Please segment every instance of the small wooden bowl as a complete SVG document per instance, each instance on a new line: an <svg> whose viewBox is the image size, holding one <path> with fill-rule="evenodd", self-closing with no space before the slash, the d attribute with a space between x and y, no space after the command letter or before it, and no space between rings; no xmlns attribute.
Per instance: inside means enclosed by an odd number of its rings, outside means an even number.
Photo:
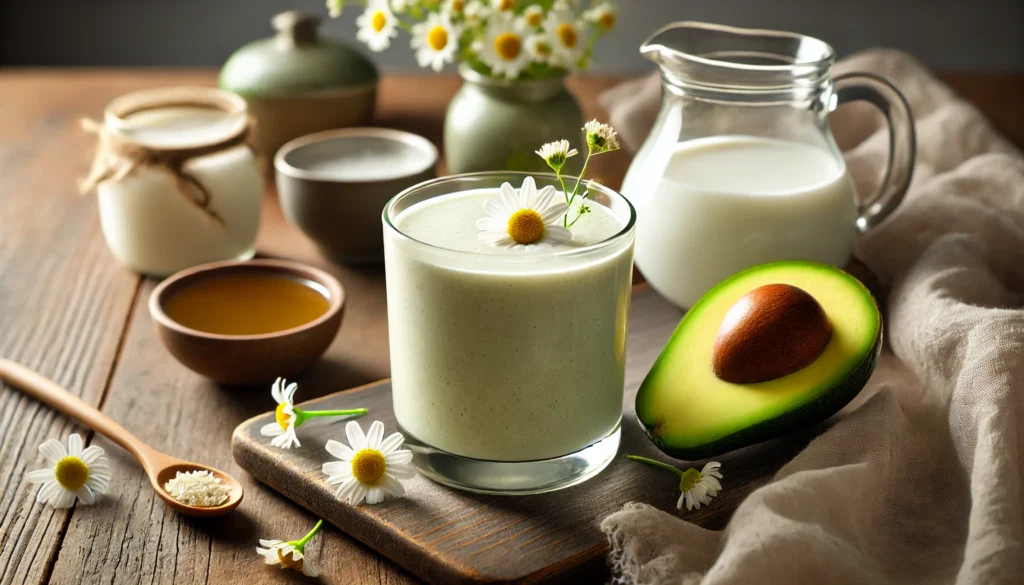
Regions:
<svg viewBox="0 0 1024 585"><path fill-rule="evenodd" d="M157 286L150 297L149 308L158 336L171 354L186 367L203 376L223 385L260 385L272 383L276 378L292 375L310 366L320 358L337 334L343 315L344 291L340 283L326 272L294 262L278 260L251 260L218 262L202 265L176 273ZM164 309L170 299L190 285L208 278L254 271L315 283L328 292L328 310L318 318L300 326L272 333L255 335L226 335L204 332L184 326L170 318Z"/></svg>

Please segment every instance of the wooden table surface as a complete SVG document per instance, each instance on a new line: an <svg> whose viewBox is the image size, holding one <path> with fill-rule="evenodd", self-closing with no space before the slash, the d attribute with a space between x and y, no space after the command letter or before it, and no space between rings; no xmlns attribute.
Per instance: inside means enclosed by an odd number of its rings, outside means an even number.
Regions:
<svg viewBox="0 0 1024 585"><path fill-rule="evenodd" d="M153 493L140 468L123 450L0 383L0 585L44 583L89 585L113 583L255 584L301 582L300 574L266 567L255 553L257 538L294 539L304 534L317 519L250 478L236 466L230 454L231 432L239 422L274 407L269 391L224 390L177 365L156 339L145 304L155 283L118 265L105 247L93 197L76 195L77 180L84 175L94 144L78 127L80 117L98 118L110 99L134 89L170 85L213 85L215 73L208 71L0 70L0 354L44 374L99 408L158 449L226 470L242 480L247 494L239 510L223 519L197 520L171 513ZM262 255L292 258L325 268L340 278L347 291L348 306L340 334L322 361L298 379L302 401L389 375L383 273L380 268L353 269L332 265L320 256L309 241L285 224L273 193L268 188L258 248ZM24 481L25 472L43 466L36 447L48 438L65 438L74 431L107 450L115 475L110 492L93 505L58 511L35 503L35 487ZM459 84L458 78L404 76L384 79L379 99L378 125L405 128L439 142L444 108ZM330 526L306 550L320 565L323 583L414 583L415 578ZM949 74L946 79L980 107L1016 144L1024 144L1024 75ZM588 118L604 115L596 103L597 93L618 81L609 77L570 80ZM594 175L617 187L630 159L622 152L601 159Z"/></svg>

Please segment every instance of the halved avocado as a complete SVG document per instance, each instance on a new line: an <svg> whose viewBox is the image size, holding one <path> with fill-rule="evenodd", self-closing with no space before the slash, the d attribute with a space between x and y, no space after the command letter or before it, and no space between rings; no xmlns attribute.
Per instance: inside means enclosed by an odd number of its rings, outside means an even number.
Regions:
<svg viewBox="0 0 1024 585"><path fill-rule="evenodd" d="M863 388L874 369L882 344L882 322L878 307L870 292L857 279L834 267L805 261L785 261L757 266L730 277L703 296L684 317L640 387L635 403L637 416L653 442L669 456L686 460L702 459L793 432L828 418L847 404ZM785 283L807 292L820 304L832 326L831 336L821 354L807 365L787 375L756 383L739 384L722 381L712 368L712 349L726 313L743 297L760 286Z"/></svg>

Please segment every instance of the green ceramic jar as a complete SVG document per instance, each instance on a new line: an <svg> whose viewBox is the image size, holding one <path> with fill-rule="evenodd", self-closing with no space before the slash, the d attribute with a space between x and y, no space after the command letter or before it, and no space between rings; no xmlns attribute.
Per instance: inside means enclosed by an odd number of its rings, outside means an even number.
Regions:
<svg viewBox="0 0 1024 585"><path fill-rule="evenodd" d="M523 81L491 78L464 66L460 69L464 82L447 109L444 132L444 149L448 173L453 174L479 171L510 170L537 172L549 171L547 165L535 152L544 143L562 139L568 139L575 149L583 146L582 113L578 104L566 89L563 77Z"/></svg>
<svg viewBox="0 0 1024 585"><path fill-rule="evenodd" d="M284 143L300 136L329 129L365 125L371 121L375 105L378 74L376 66L358 50L344 43L321 38L317 33L320 18L297 10L277 14L272 20L277 36L253 42L239 49L227 60L219 75L219 87L241 95L247 102L249 111L255 120L255 141L259 153L270 156Z"/></svg>

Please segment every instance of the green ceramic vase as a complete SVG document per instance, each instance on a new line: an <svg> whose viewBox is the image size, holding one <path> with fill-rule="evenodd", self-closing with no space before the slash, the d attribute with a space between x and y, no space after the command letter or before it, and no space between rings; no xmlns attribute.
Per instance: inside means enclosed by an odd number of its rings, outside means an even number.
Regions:
<svg viewBox="0 0 1024 585"><path fill-rule="evenodd" d="M460 71L465 81L448 106L444 131L444 150L448 173L453 174L479 171L510 170L536 172L549 171L547 165L535 152L544 143L562 139L568 139L573 147L584 150L582 113L578 104L566 89L563 77L522 81L490 78L464 66Z"/></svg>

